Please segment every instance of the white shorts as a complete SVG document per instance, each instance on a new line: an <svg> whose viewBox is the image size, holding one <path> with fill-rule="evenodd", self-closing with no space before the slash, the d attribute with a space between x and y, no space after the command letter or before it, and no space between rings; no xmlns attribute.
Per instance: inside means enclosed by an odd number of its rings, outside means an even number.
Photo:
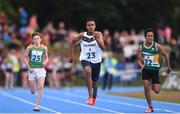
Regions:
<svg viewBox="0 0 180 114"><path fill-rule="evenodd" d="M34 71L31 73L28 71L28 80L34 80L40 77L44 77L45 79L46 75L46 70L43 68L33 68Z"/></svg>

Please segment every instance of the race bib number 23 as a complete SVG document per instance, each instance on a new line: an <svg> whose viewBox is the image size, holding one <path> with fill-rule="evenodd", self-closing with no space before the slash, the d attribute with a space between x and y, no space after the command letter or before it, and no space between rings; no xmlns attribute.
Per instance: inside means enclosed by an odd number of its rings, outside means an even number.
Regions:
<svg viewBox="0 0 180 114"><path fill-rule="evenodd" d="M87 59L95 58L95 52L89 52L91 53L87 53Z"/></svg>

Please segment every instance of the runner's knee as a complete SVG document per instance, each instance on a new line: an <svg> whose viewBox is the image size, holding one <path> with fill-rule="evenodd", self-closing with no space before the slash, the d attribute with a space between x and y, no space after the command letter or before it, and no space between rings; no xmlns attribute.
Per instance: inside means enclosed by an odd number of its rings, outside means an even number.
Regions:
<svg viewBox="0 0 180 114"><path fill-rule="evenodd" d="M88 76L92 75L91 74L91 68L90 67L86 67L85 70L85 74Z"/></svg>
<svg viewBox="0 0 180 114"><path fill-rule="evenodd" d="M159 84L155 84L153 86L152 84L152 89L157 95L160 91L160 85Z"/></svg>
<svg viewBox="0 0 180 114"><path fill-rule="evenodd" d="M43 86L39 86L38 88L37 86L37 91L40 90L42 90Z"/></svg>
<svg viewBox="0 0 180 114"><path fill-rule="evenodd" d="M158 94L160 91L160 89L158 89L152 88L155 93Z"/></svg>
<svg viewBox="0 0 180 114"><path fill-rule="evenodd" d="M91 75L91 71L90 70L86 70L85 72L87 76L90 76Z"/></svg>

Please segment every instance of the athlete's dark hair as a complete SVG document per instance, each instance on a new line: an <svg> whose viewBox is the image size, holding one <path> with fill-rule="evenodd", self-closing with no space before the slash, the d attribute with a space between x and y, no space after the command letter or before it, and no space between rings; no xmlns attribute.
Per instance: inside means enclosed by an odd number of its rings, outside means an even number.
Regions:
<svg viewBox="0 0 180 114"><path fill-rule="evenodd" d="M154 35L154 30L151 28L146 28L148 29L145 29L144 34L145 38L148 32L153 32Z"/></svg>
<svg viewBox="0 0 180 114"><path fill-rule="evenodd" d="M90 21L94 21L95 23L95 19L91 17L87 18L86 17L86 22Z"/></svg>

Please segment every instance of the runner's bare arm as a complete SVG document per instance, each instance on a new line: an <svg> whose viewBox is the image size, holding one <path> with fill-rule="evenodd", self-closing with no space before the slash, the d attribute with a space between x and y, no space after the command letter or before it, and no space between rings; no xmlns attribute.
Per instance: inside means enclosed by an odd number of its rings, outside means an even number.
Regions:
<svg viewBox="0 0 180 114"><path fill-rule="evenodd" d="M32 68L29 66L29 56L30 50L30 46L28 46L25 51L24 58L23 56L23 61L29 70L30 69Z"/></svg>
<svg viewBox="0 0 180 114"><path fill-rule="evenodd" d="M99 32L95 31L95 35L94 35L98 43L98 44L103 51L105 48L103 36L101 32Z"/></svg>
<svg viewBox="0 0 180 114"><path fill-rule="evenodd" d="M157 44L158 52L159 50L160 54L164 56L167 66L168 66L167 73L170 73L171 71L170 63L168 54L167 53L163 47L159 44Z"/></svg>
<svg viewBox="0 0 180 114"><path fill-rule="evenodd" d="M83 37L83 33L80 33L77 37L73 38L70 43L70 57L69 62L71 62L72 64L73 60L73 56L75 48L75 47Z"/></svg>

